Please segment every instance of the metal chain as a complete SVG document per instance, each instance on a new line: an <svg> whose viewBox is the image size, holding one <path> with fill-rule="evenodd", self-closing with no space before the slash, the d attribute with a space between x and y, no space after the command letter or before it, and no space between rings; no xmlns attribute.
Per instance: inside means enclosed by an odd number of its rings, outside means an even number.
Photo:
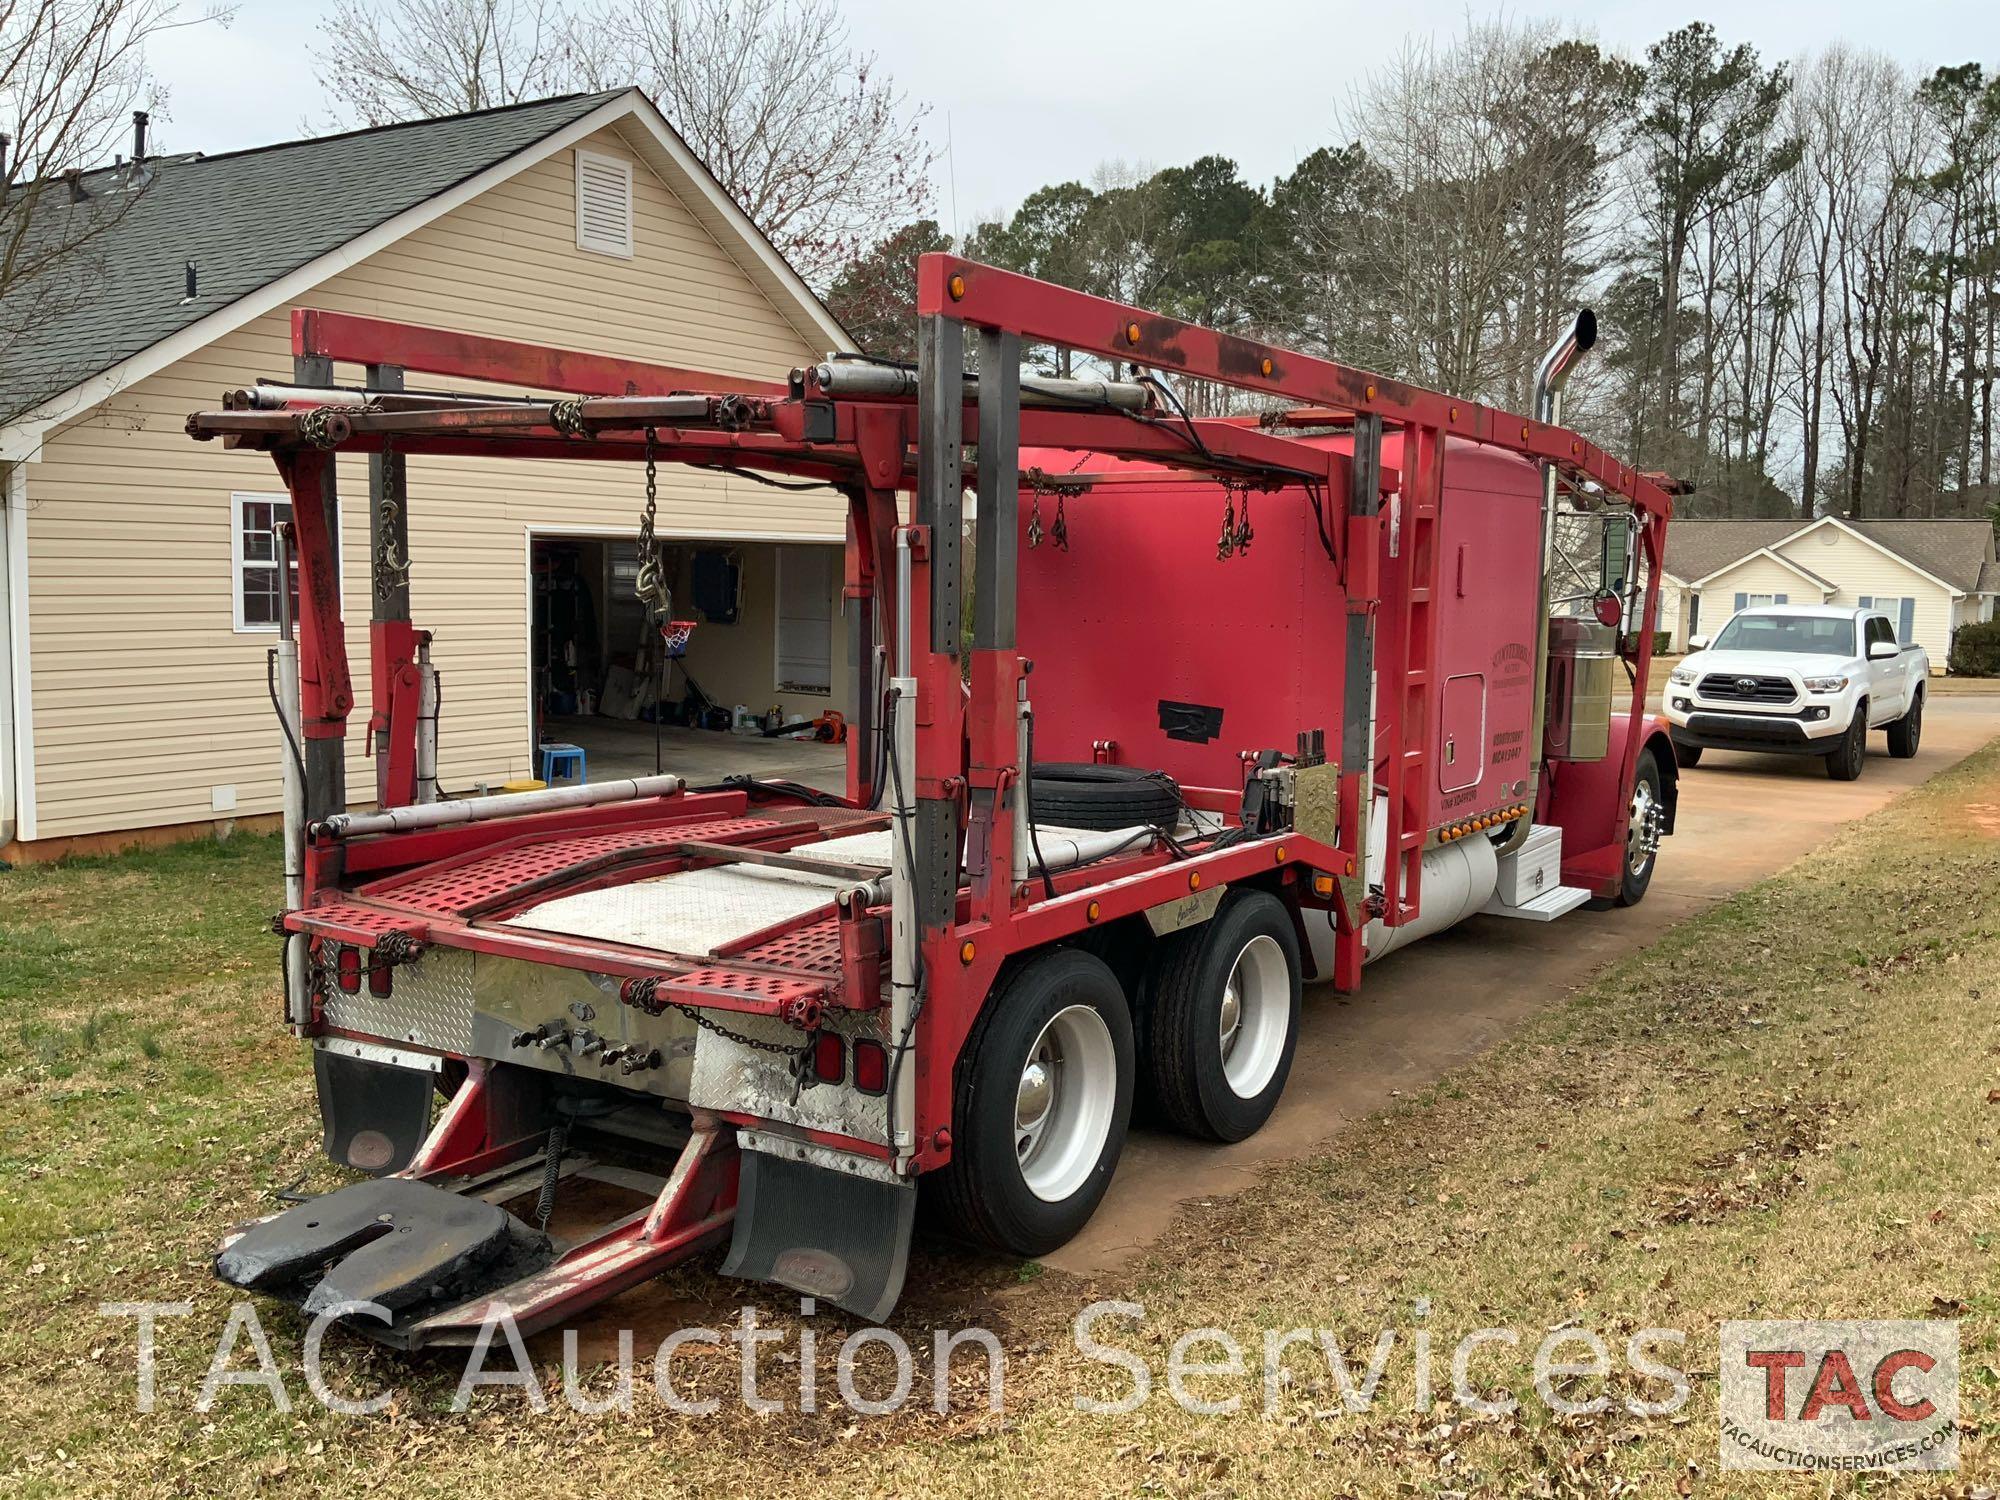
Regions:
<svg viewBox="0 0 2000 1500"><path fill-rule="evenodd" d="M382 455L385 494L378 507L380 541L373 559L373 583L377 599L387 600L399 589L407 586L411 569L411 560L395 540L398 519L401 513L400 497L386 492L395 472L393 442L385 440Z"/></svg>
<svg viewBox="0 0 2000 1500"><path fill-rule="evenodd" d="M1037 548L1045 535L1060 550L1069 551L1069 539L1065 503L1068 495L1081 493L1091 487L1089 480L1075 481L1069 479L1089 456L1087 452L1079 455L1065 476L1052 476L1039 466L1033 466L1022 473L1031 493L1031 513L1026 535L1029 549ZM1041 499L1046 494L1055 496L1056 510L1053 523L1045 532L1041 517Z"/></svg>
<svg viewBox="0 0 2000 1500"><path fill-rule="evenodd" d="M656 448L656 429L650 426L645 429L645 502L639 532L639 563L634 589L635 596L647 607L650 619L655 622L669 618L672 610L671 592L666 583L655 538L658 490Z"/></svg>
<svg viewBox="0 0 2000 1500"><path fill-rule="evenodd" d="M1217 551L1217 560L1226 560L1233 555L1245 555L1250 549L1254 534L1250 518L1250 497L1254 486L1247 481L1225 478L1220 481L1225 493L1225 511ZM1240 493L1242 501L1240 517L1234 503Z"/></svg>
<svg viewBox="0 0 2000 1500"><path fill-rule="evenodd" d="M337 445L329 430L331 417L361 415L375 409L373 401L355 405L324 405L313 407L297 415L297 430L302 440L316 448L329 451Z"/></svg>
<svg viewBox="0 0 2000 1500"><path fill-rule="evenodd" d="M570 398L553 402L550 408L550 425L558 432L571 437L581 437L587 435L583 423L583 398Z"/></svg>
<svg viewBox="0 0 2000 1500"><path fill-rule="evenodd" d="M669 1001L667 1007L684 1015L698 1026L728 1041L757 1050L793 1059L801 1057L811 1049L818 1028L796 1047L751 1037L726 1027L711 1019L699 1009L682 1003Z"/></svg>

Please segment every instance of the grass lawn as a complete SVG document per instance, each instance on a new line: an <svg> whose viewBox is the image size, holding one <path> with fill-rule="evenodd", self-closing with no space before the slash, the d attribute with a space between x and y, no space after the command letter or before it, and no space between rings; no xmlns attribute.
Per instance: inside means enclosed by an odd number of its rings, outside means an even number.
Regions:
<svg viewBox="0 0 2000 1500"><path fill-rule="evenodd" d="M1730 1318L1957 1316L1961 1321L1962 1470L1896 1481L1896 1493L1969 1495L2000 1473L2000 746L1994 746L1841 835L1821 855L1710 910L1551 1006L1496 1050L1238 1198L1193 1205L1140 1265L1096 1282L921 1246L895 1324L919 1350L918 1388L928 1396L930 1329L986 1326L1007 1348L1005 1412L989 1414L965 1353L945 1413L921 1400L886 1418L856 1416L837 1397L833 1350L852 1327L837 1314L802 1319L796 1299L720 1281L711 1256L614 1303L585 1347L620 1320L640 1327L640 1394L630 1414L535 1413L518 1390L483 1391L464 1415L447 1410L463 1361L395 1356L336 1336L327 1346L333 1382L356 1393L394 1386L394 1405L374 1418L336 1417L305 1398L298 1319L266 1308L264 1319L296 1406L279 1414L262 1388L227 1389L206 1413L193 1400L230 1308L205 1265L220 1226L259 1211L318 1156L308 1068L277 1022L274 845L255 839L0 874L0 1410L0 1492L23 1495L395 1492L399 1495L774 1494L1827 1494L1829 1481L1718 1470L1716 1324ZM1619 1373L1574 1392L1660 1398L1623 1365L1623 1341L1640 1327L1684 1328L1693 1395L1673 1417L1553 1416L1533 1400L1529 1361L1544 1333L1573 1322L1610 1342ZM745 1294L783 1338L763 1349L764 1390L786 1409L753 1415L738 1400L737 1347L689 1345L673 1364L682 1397L729 1396L713 1417L675 1416L647 1388L651 1352L676 1325L730 1323ZM1524 1398L1513 1417L1415 1409L1410 1338L1429 1332L1441 1395L1457 1340L1480 1326L1517 1330L1521 1349L1485 1348L1474 1383ZM1397 1340L1371 1410L1346 1412L1316 1348L1291 1349L1267 1414L1258 1364L1264 1330L1331 1329L1356 1369L1383 1328ZM1154 1397L1130 1416L1081 1412L1074 1398L1125 1394L1129 1376L1076 1352L1071 1319L1107 1297L1141 1304L1145 1320L1099 1329L1151 1369ZM1163 1388L1174 1339L1204 1325L1228 1331L1245 1350L1245 1373L1194 1377L1189 1396L1242 1403L1233 1415L1190 1415ZM163 1323L155 1413L134 1410L135 1330L97 1305L140 1298L191 1302L190 1315ZM799 1410L800 1329L817 1333L818 1412ZM860 1361L863 1393L880 1392L887 1367L877 1348ZM557 1341L532 1345L557 1397Z"/></svg>

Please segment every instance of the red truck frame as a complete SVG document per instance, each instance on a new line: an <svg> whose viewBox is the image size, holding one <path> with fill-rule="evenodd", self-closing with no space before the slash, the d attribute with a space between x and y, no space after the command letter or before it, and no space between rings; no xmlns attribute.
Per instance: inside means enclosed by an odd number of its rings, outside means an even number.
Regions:
<svg viewBox="0 0 2000 1500"><path fill-rule="evenodd" d="M390 991L399 970L442 948L591 974L627 1019L699 1012L695 1025L786 1024L800 1037L801 1069L834 1012L883 1012L887 1063L853 1042L851 1068L888 1096L881 1137L778 1125L754 1108L692 1107L670 1172L640 1177L652 1204L536 1254L512 1235L452 1307L389 1308L399 1342L463 1338L503 1300L524 1324L552 1323L733 1232L752 1194L738 1162L787 1141L822 1170L830 1152L892 1187L949 1168L960 1145L961 1063L996 990L1026 962L1209 891L1263 889L1296 913L1330 913L1333 950L1316 975L1342 991L1359 985L1370 924L1390 930L1421 919L1427 851L1478 834L1503 847L1539 824L1563 825L1562 880L1616 898L1635 847L1671 827L1671 757L1643 709L1670 490L1558 424L1556 403L1529 418L942 254L917 266L917 368L835 362L768 383L317 311L293 313L294 376L189 418L191 435L269 453L289 489L298 573L295 894L281 923L292 959L287 1015L299 1032L382 1063L384 1048L437 1054L435 1044L342 1028L328 997ZM757 785L699 792L671 778L572 797L435 802L435 699L426 692L429 640L409 616L409 460L433 455L681 464L833 486L848 499L845 594L855 672L845 805L799 807ZM1262 508L1290 507L1334 611L1313 678L1322 717L1224 776L1179 785L1184 808L1210 821L1203 837L1155 837L1056 867L1023 847L1033 668L1019 643L1024 472L1035 502L1125 482L1199 484ZM1613 608L1631 678L1603 758L1555 766L1540 755L1520 797L1440 810L1436 783L1439 608L1451 562L1437 535L1449 453L1478 449L1537 465L1550 490L1631 516L1636 587ZM745 862L846 878L833 904L702 955L507 926L505 917L549 896ZM377 1161L398 1183L497 1205L560 1173L567 1143L513 1083L509 1059L468 1050L442 1059L462 1081L421 1141L397 1139ZM354 705L336 564L335 455L370 455L372 752L377 810L347 810L345 752ZM901 1287L908 1193L897 1198L880 1269L861 1250L749 1245L739 1221L732 1264L879 1317ZM331 1241L264 1243L297 1209L232 1239L222 1271L238 1283L279 1289ZM1320 764L1332 800L1319 816L1252 819L1250 789ZM1087 354L1113 371L1097 396L1020 377L1023 348L1041 344ZM1267 400L1260 418L1188 416L1166 381L1207 381ZM827 839L887 829L894 868L813 854ZM405 374L546 393L515 398L404 393ZM1646 754L1669 783L1635 830L1631 789ZM1243 662L1237 692L1283 694L1284 663ZM1039 450L1100 466L1065 485L1023 458ZM337 1291L391 1290L397 1273L357 1270ZM1545 616L1546 564L1518 583ZM336 365L363 367L359 392L334 386ZM1536 643L1537 733L1548 647ZM1363 855L1373 837L1386 852L1373 883ZM369 1244L373 1233L348 1224L337 1249ZM969 644L960 634L966 588L974 593ZM978 495L967 557L966 489ZM429 1199L391 1208L422 1221Z"/></svg>

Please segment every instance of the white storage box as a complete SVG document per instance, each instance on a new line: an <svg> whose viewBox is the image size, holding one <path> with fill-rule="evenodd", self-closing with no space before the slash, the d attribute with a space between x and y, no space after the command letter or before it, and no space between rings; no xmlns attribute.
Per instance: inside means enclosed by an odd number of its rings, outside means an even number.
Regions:
<svg viewBox="0 0 2000 1500"><path fill-rule="evenodd" d="M1535 825L1527 838L1516 851L1499 858L1496 894L1499 903L1508 906L1523 906L1560 885L1561 828L1551 825Z"/></svg>

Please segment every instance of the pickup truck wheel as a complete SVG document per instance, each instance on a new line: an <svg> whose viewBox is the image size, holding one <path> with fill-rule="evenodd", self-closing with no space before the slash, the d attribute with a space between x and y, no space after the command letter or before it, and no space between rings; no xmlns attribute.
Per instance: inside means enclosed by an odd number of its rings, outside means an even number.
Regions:
<svg viewBox="0 0 2000 1500"><path fill-rule="evenodd" d="M1115 975L1098 957L1073 949L1059 949L1029 960L989 996L956 1067L952 1161L926 1181L935 1207L950 1232L1012 1254L1034 1258L1072 1239L1089 1219L1107 1189L1126 1137L1133 1085L1133 1041L1129 1008Z"/></svg>
<svg viewBox="0 0 2000 1500"><path fill-rule="evenodd" d="M1625 878L1618 888L1618 906L1636 906L1646 899L1646 888L1653 883L1653 867L1660 862L1660 827L1667 814L1666 797L1661 793L1665 780L1660 774L1660 764L1651 750L1640 750L1638 764L1632 768L1632 802L1625 827Z"/></svg>
<svg viewBox="0 0 2000 1500"><path fill-rule="evenodd" d="M1163 941L1148 975L1145 1038L1140 1065L1160 1117L1176 1131L1201 1139L1234 1143L1256 1132L1268 1119L1284 1090L1295 1051L1300 1016L1301 962L1296 926L1283 903L1266 891L1247 891L1232 895L1208 922Z"/></svg>
<svg viewBox="0 0 2000 1500"><path fill-rule="evenodd" d="M1830 778L1841 781L1853 781L1861 775L1866 758L1867 706L1865 700L1856 706L1854 719L1834 750L1826 758L1826 769Z"/></svg>
<svg viewBox="0 0 2000 1500"><path fill-rule="evenodd" d="M1923 695L1918 692L1905 716L1888 726L1887 742L1891 757L1907 759L1915 756L1920 745L1922 725Z"/></svg>

